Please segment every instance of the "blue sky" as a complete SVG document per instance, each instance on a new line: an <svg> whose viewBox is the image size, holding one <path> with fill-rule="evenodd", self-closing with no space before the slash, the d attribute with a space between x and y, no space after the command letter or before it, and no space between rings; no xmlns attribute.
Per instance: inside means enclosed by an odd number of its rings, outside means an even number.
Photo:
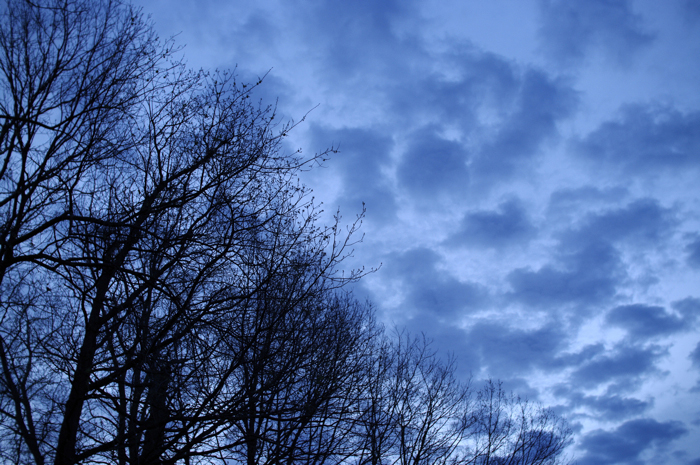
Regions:
<svg viewBox="0 0 700 465"><path fill-rule="evenodd" d="M258 96L277 105L282 116L298 119L318 105L292 134L288 150L320 151L334 143L341 152L304 179L329 213L339 208L349 222L366 203L365 240L356 250L353 264L382 267L360 284L356 292L373 300L383 321L426 332L442 348L458 355L462 376L502 378L507 388L556 408L576 428L576 445L570 450L581 464L700 464L700 171L700 0L648 0L334 1L328 0L233 2L226 1L139 0L163 38L176 34L190 67L236 68L241 79L255 80L270 70Z"/></svg>

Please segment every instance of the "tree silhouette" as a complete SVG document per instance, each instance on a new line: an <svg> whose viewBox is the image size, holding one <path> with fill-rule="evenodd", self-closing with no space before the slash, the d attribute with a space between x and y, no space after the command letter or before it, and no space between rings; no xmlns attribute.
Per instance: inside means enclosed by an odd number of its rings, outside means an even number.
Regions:
<svg viewBox="0 0 700 465"><path fill-rule="evenodd" d="M414 337L403 331L397 331L392 338L383 340L381 346L374 350L368 383L361 401L360 415L356 423L356 440L359 446L352 463L372 465L387 463L401 465L441 464L478 465L490 464L503 465L550 465L566 463L562 453L570 443L572 433L565 421L548 409L505 392L500 383L489 381L480 389L473 393L469 383L461 382L455 378L456 362L454 358L440 359L425 335Z"/></svg>
<svg viewBox="0 0 700 465"><path fill-rule="evenodd" d="M340 266L356 242L362 214L345 230L338 215L332 226L318 226L320 211L298 178L300 172L325 158L330 150L306 158L283 152L282 140L295 124L276 124L274 107L251 103L251 92L262 83L238 84L235 74L194 72L175 59L172 41L161 42L140 12L116 0L6 0L0 22L0 157L0 460L10 463L244 463L248 464L399 463L468 463L461 454L470 437L489 430L480 416L484 408L500 409L500 404L481 404L476 413L470 409L468 388L454 379L454 362L441 363L425 341L386 337L369 304L357 302L344 287L362 277L364 270L341 272ZM554 458L568 439L567 431L549 427L558 418L524 410L517 437L507 450L522 463L550 463L526 460L531 451L551 450ZM476 442L478 457L501 457L504 449Z"/></svg>

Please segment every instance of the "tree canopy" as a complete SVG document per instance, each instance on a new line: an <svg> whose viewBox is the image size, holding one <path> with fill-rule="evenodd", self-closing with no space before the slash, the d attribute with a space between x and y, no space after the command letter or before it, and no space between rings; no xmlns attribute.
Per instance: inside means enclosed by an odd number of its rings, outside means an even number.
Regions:
<svg viewBox="0 0 700 465"><path fill-rule="evenodd" d="M339 215L331 226L319 226L320 210L299 180L299 172L326 158L333 148L309 157L286 153L282 141L295 124L276 122L274 107L252 101L251 92L263 82L239 83L235 73L192 71L176 59L172 41L159 41L151 24L134 8L117 0L6 0L0 21L0 458L7 463L173 463L320 464L555 463L571 435L565 424L548 410L508 396L494 384L475 394L454 375L454 361L439 359L426 339L387 333L376 323L371 305L355 300L347 285L363 277L364 270L343 272L340 266L357 241L362 215L345 227Z"/></svg>

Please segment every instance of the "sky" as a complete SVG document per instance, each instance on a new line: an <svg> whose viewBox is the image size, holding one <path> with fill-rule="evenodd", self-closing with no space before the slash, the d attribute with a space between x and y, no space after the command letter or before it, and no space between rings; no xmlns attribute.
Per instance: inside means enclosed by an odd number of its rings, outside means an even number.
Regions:
<svg viewBox="0 0 700 465"><path fill-rule="evenodd" d="M257 96L276 105L283 118L306 119L291 134L287 149L313 153L334 145L341 151L303 177L329 215L339 208L347 224L367 205L363 239L348 266L380 267L357 285L356 295L372 300L382 321L428 335L441 350L455 353L463 379L502 379L506 388L552 407L571 422L577 440L569 451L581 464L700 464L700 58L700 0L421 0L261 0L255 1L137 0L163 39L174 35L189 66L208 69L236 69L241 81L266 76Z"/></svg>

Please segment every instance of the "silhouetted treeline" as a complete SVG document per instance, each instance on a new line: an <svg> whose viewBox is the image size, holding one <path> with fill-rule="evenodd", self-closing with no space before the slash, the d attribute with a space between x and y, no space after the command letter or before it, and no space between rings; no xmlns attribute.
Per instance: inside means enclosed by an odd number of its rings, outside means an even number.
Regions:
<svg viewBox="0 0 700 465"><path fill-rule="evenodd" d="M343 288L363 276L364 270L342 272L340 266L355 243L361 216L345 230L338 216L332 226L318 226L319 211L298 179L299 172L326 157L328 151L307 158L283 152L281 142L294 124L277 124L274 108L251 102L252 85L237 83L235 74L195 72L178 61L171 41L159 41L150 23L133 7L110 0L8 0L3 4L0 33L0 459L5 463L65 464L86 463L152 464L163 463L328 464L555 464L571 435L564 422L549 411L508 395L493 382L475 393L455 378L454 361L439 359L425 339L385 331L375 322L371 305L356 300Z"/></svg>

